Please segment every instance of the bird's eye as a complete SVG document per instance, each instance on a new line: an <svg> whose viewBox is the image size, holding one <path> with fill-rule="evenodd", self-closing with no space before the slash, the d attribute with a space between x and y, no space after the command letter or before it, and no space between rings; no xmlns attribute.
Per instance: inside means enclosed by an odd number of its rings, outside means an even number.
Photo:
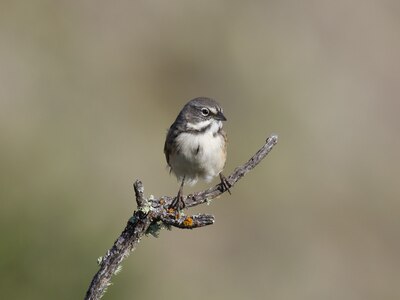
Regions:
<svg viewBox="0 0 400 300"><path fill-rule="evenodd" d="M202 108L201 110L201 114L204 116L208 116L210 112L208 108Z"/></svg>

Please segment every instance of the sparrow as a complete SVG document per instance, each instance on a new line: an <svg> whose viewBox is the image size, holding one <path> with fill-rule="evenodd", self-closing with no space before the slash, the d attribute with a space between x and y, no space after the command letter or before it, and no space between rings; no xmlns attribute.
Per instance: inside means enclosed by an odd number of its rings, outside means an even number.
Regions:
<svg viewBox="0 0 400 300"><path fill-rule="evenodd" d="M222 107L213 99L204 97L199 97L189 101L182 109L178 115L175 121L170 127L167 134L164 147L164 152L168 166L170 167L170 173L173 173L181 183L177 196L171 203L170 208L177 210L185 208L185 204L183 194L183 188L184 184L194 185L200 179L204 180L208 182L218 175L221 181L221 188L230 192L229 187L231 186L221 172L224 168L227 155L227 136L223 129L223 121L227 120L223 113Z"/></svg>

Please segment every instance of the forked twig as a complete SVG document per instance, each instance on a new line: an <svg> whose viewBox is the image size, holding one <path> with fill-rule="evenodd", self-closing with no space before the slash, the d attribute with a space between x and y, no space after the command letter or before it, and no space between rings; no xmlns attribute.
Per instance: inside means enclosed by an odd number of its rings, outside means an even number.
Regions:
<svg viewBox="0 0 400 300"><path fill-rule="evenodd" d="M176 227L183 229L192 229L209 225L214 224L214 216L206 214L202 214L187 216L180 212L172 211L169 207L174 198L167 196L163 196L157 199L149 198L145 198L143 184L138 180L134 183L134 187L138 209L129 220L124 230L115 242L111 249L108 250L105 256L99 259L100 268L93 278L91 283L87 291L85 299L90 300L100 299L110 284L111 277L118 272L123 259L127 257L136 247L143 235L148 234L157 235L162 228ZM239 180L256 166L272 149L277 144L278 138L276 135L271 135L266 142L250 160L243 165L236 168L226 179L231 188ZM228 190L223 185L219 184L211 188L185 197L186 208L192 207L210 201Z"/></svg>

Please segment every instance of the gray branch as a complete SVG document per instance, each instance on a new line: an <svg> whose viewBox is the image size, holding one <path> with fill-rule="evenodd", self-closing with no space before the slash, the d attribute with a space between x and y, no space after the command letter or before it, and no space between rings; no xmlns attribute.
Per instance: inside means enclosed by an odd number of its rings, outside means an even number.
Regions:
<svg viewBox="0 0 400 300"><path fill-rule="evenodd" d="M115 242L112 248L107 251L106 255L98 260L100 268L93 278L85 297L86 300L91 300L100 299L110 284L111 277L119 271L123 260L135 249L141 238L145 235L149 234L157 236L161 229L175 227L183 229L192 229L209 225L214 224L214 218L212 215L202 214L187 216L182 212L177 212L169 208L170 205L174 198L167 196L163 196L157 199L144 197L144 190L142 182L138 180L134 183L134 187L138 209L129 220L124 230ZM254 156L245 164L236 168L233 173L226 178L228 183L231 188L245 175L255 167L272 149L277 144L278 138L276 135L272 135ZM227 191L221 183L211 188L185 197L186 208L192 207L209 201L217 197Z"/></svg>

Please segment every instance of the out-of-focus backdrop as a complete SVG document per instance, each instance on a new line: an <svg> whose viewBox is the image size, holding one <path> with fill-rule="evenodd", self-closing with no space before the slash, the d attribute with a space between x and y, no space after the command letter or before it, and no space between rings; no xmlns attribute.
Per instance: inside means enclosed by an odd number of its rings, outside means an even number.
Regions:
<svg viewBox="0 0 400 300"><path fill-rule="evenodd" d="M400 299L400 138L400 58L400 1L182 1L4 1L0 2L0 281L1 299L81 299L97 268L96 261L111 246L135 208L132 184L137 177L144 181L146 195L175 195L179 183L166 171L163 147L166 131L185 102L196 96L212 96L221 103L228 119L226 127L230 140L226 174L248 159L272 132L279 135L279 142L267 159L233 188L232 193L196 210L216 214L216 225L191 231L162 231L160 238L145 237L135 252L127 259L104 299L370 299ZM199 184L186 192L200 190L208 185Z"/></svg>

